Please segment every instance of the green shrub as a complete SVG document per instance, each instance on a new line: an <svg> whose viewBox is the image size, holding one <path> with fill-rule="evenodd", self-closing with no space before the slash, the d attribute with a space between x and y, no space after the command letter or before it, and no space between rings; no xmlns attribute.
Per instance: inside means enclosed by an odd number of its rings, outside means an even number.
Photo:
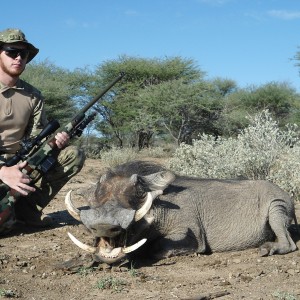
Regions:
<svg viewBox="0 0 300 300"><path fill-rule="evenodd" d="M0 298L4 297L5 298L18 298L21 296L18 293L12 290L8 290L1 288L0 289Z"/></svg>
<svg viewBox="0 0 300 300"><path fill-rule="evenodd" d="M253 117L249 117L250 124L234 138L228 138L216 137L204 134L200 136L199 140L194 140L192 145L181 144L173 156L168 163L169 168L179 174L207 178L235 178L264 179L272 181L280 186L288 192L298 196L299 192L298 187L300 182L299 170L300 144L296 125L288 125L284 130L280 129L277 122L272 117L268 110L264 110Z"/></svg>
<svg viewBox="0 0 300 300"><path fill-rule="evenodd" d="M121 292L123 289L127 284L126 282L120 279L109 276L101 279L97 281L96 287L101 290L104 290L109 289L115 292Z"/></svg>
<svg viewBox="0 0 300 300"><path fill-rule="evenodd" d="M278 292L274 292L272 296L276 299L281 300L296 300L297 298L297 297L287 292L282 292L276 291Z"/></svg>

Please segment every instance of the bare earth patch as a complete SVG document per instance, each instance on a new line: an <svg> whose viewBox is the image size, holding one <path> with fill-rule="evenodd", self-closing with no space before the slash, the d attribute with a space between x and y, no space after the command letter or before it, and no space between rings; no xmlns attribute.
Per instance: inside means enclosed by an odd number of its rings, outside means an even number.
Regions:
<svg viewBox="0 0 300 300"><path fill-rule="evenodd" d="M66 211L64 205L64 196L71 188L74 192L74 202L79 208L86 205L82 195L85 189L94 182L104 169L101 160L87 160L84 168L78 175L71 180L45 210L55 218L57 224L49 229L38 230L20 225L9 235L0 238L0 298L13 298L33 300L50 300L129 299L242 299L300 299L300 250L283 256L259 257L257 249L226 253L217 253L210 255L193 255L170 258L158 262L142 261L136 261L119 266L111 267L105 264L93 265L91 259L71 242L67 235L68 231L84 242L91 244L93 239L85 230L83 226L73 219ZM292 229L298 247L300 247L299 236L294 225ZM300 220L300 207L297 202L296 209L298 220Z"/></svg>

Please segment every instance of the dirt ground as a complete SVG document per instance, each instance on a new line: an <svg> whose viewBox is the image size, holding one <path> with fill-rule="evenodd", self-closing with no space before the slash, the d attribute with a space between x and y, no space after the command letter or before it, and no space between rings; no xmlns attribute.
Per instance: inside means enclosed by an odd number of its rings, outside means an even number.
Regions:
<svg viewBox="0 0 300 300"><path fill-rule="evenodd" d="M48 229L38 230L20 225L10 234L0 238L0 298L13 298L33 300L46 300L133 299L219 299L223 300L234 299L284 299L289 300L300 299L300 250L283 256L259 257L257 249L226 253L217 253L210 255L191 255L171 258L154 263L138 261L112 267L105 264L93 265L89 256L71 242L67 235L68 231L86 243L92 243L92 237L85 231L83 226L73 219L66 211L64 205L64 196L69 189L73 190L75 204L79 207L85 206L84 200L81 196L81 191L94 182L103 170L100 160L93 160L89 159L80 173L69 182L44 211L51 214L56 222L54 226ZM300 207L297 203L297 216L300 221ZM295 225L291 231L296 232ZM297 244L300 249L300 241Z"/></svg>

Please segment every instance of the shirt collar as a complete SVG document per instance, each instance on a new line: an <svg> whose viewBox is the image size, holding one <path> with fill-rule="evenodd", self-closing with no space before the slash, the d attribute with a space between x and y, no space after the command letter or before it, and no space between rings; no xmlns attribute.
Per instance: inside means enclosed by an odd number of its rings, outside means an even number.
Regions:
<svg viewBox="0 0 300 300"><path fill-rule="evenodd" d="M20 79L18 79L18 80L14 86L12 87L7 86L1 82L0 83L0 93L2 93L6 91L6 90L13 89L23 89L22 83Z"/></svg>

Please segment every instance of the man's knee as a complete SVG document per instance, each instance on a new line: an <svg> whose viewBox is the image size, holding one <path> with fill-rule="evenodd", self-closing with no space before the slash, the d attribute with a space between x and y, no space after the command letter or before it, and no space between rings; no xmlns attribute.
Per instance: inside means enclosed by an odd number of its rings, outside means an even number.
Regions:
<svg viewBox="0 0 300 300"><path fill-rule="evenodd" d="M65 171L74 174L74 175L78 173L82 168L85 161L85 156L84 152L81 148L74 146L69 146L62 150L58 158L58 163L62 166L63 166Z"/></svg>

